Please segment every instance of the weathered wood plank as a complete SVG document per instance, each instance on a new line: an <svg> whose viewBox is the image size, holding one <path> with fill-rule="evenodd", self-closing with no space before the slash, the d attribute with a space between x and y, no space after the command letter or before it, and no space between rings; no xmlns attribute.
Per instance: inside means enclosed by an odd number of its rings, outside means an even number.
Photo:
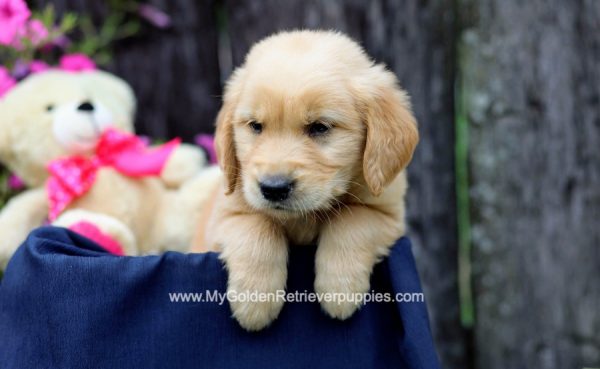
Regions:
<svg viewBox="0 0 600 369"><path fill-rule="evenodd" d="M344 31L361 42L375 59L386 62L399 77L401 83L412 96L416 115L419 121L422 140L409 170L411 187L408 200L410 231L428 302L438 351L446 368L463 368L467 367L465 335L460 325L457 283L457 229L454 175L454 56L455 18L452 1L379 1L339 0L285 1L269 0L265 1L225 0L234 65L239 65L252 43L277 30L299 28L329 28Z"/></svg>
<svg viewBox="0 0 600 369"><path fill-rule="evenodd" d="M475 273L476 319L475 331L477 368L576 368L600 366L600 34L600 1L478 0L471 3L474 23L466 32L463 39L463 70L467 112L470 123L474 261Z"/></svg>
<svg viewBox="0 0 600 369"><path fill-rule="evenodd" d="M151 129L159 136L179 136L190 139L200 131L212 133L217 110L220 106L221 83L219 71L217 45L218 33L213 0L154 0L149 2L166 11L173 18L173 27L166 31L154 29L140 39L134 40L127 45L122 45L116 51L118 55L112 68L117 74L125 77L133 86L140 101L140 127Z"/></svg>

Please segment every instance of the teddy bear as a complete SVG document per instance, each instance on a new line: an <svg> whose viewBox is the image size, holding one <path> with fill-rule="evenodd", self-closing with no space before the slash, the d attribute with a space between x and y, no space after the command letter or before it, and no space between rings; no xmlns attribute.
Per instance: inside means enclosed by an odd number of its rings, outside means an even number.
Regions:
<svg viewBox="0 0 600 369"><path fill-rule="evenodd" d="M145 147L144 142L132 134L135 105L134 94L126 82L109 73L96 70L75 73L66 71L53 70L32 75L23 80L0 99L0 161L27 184L29 189L11 199L0 213L0 269L4 269L8 260L30 231L50 219L52 225L67 227L119 248L123 254L134 255L154 253L166 250L185 250L191 241L193 228L210 191L218 179L218 169L205 166L206 160L200 148L174 141L156 149ZM87 173L85 189L74 195L70 189L60 187L73 178L60 178L61 170L78 174ZM98 166L98 150L109 151L115 149L123 151L120 158ZM127 173L127 167L134 167L133 171L149 173ZM149 161L154 168L146 168Z"/></svg>

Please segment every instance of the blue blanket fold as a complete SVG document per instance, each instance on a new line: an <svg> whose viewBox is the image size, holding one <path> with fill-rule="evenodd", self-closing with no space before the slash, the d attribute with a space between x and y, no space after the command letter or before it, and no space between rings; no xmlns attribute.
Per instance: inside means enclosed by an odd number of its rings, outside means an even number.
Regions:
<svg viewBox="0 0 600 369"><path fill-rule="evenodd" d="M205 299L207 291L225 292L226 274L216 253L186 254L171 252L159 256L129 257L111 256L91 241L65 229L46 227L34 231L13 257L0 284L0 367L13 369L56 368L255 368L421 368L434 369L439 367L432 341L425 302L369 302L349 320L341 322L327 317L316 302L287 302L273 325L258 333L247 333L231 318L228 302L174 302L177 293L202 293ZM421 289L409 240L404 237L397 242L388 258L377 266L372 279L372 289L396 297L397 293L420 293ZM315 247L294 247L290 256L288 292L313 291Z"/></svg>

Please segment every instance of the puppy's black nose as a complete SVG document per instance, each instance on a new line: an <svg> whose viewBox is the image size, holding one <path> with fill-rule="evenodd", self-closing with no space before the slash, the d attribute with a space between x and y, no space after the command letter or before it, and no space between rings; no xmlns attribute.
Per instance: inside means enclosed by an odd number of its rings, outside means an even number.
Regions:
<svg viewBox="0 0 600 369"><path fill-rule="evenodd" d="M82 103L77 107L77 110L81 111L88 112L94 111L94 106L88 101L86 101Z"/></svg>
<svg viewBox="0 0 600 369"><path fill-rule="evenodd" d="M259 182L260 189L262 194L265 199L274 202L278 202L286 200L289 196L294 186L294 182L288 178L281 176L274 176L265 178Z"/></svg>

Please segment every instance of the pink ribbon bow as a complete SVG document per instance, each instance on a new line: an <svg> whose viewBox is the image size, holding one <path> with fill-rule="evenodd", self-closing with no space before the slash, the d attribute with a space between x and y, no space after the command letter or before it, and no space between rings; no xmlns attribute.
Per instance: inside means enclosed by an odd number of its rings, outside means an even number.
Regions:
<svg viewBox="0 0 600 369"><path fill-rule="evenodd" d="M113 168L125 175L132 177L138 177L159 175L171 153L180 143L179 139L172 140L156 148L149 149L142 139L134 135L109 128L102 135L96 147L94 155L90 157L78 156L73 156L52 161L47 168L51 175L46 184L46 189L49 202L49 220L53 221L74 201L89 191L96 179L97 172L101 167L108 166Z"/></svg>

